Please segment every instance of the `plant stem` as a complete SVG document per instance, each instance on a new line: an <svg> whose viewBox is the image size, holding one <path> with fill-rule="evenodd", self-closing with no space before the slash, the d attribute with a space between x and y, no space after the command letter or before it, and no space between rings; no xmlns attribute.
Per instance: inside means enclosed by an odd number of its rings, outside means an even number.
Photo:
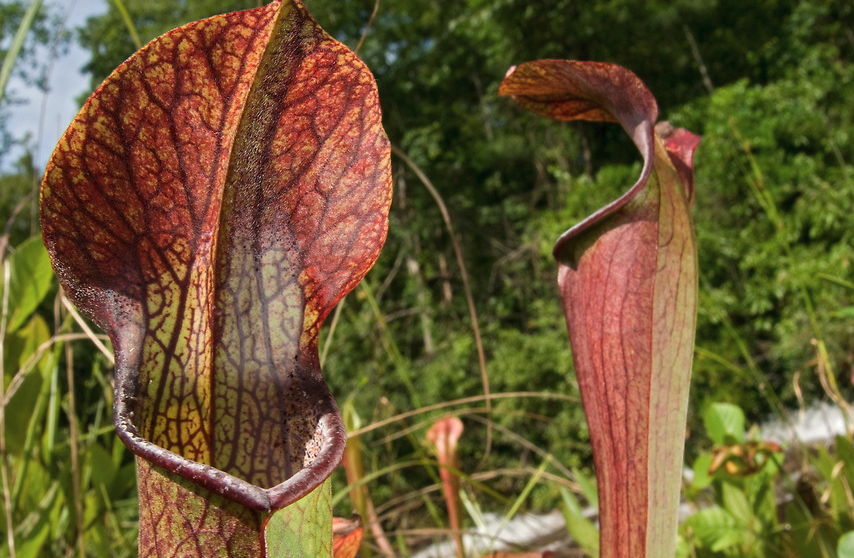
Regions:
<svg viewBox="0 0 854 558"><path fill-rule="evenodd" d="M65 344L66 371L68 386L68 404L67 415L69 423L69 434L71 469L72 494L73 494L77 535L78 555L82 558L86 558L85 545L85 533L83 517L83 508L80 481L81 474L79 461L78 428L74 387L73 362L73 352L71 344Z"/></svg>
<svg viewBox="0 0 854 558"><path fill-rule="evenodd" d="M5 89L18 56L23 46L24 41L42 5L42 0L34 0L30 5L19 26L0 68L0 102L4 100Z"/></svg>
<svg viewBox="0 0 854 558"><path fill-rule="evenodd" d="M16 558L13 517L8 468L5 434L5 384L4 355L5 338L8 314L8 297L11 273L9 262L4 260L2 264L3 274L3 286L2 311L0 315L0 477L2 477L2 487L6 520L7 540L10 558Z"/></svg>
<svg viewBox="0 0 854 558"><path fill-rule="evenodd" d="M119 12L132 39L137 50L141 49L143 45L141 39L130 15L122 0L111 0Z"/></svg>
<svg viewBox="0 0 854 558"><path fill-rule="evenodd" d="M489 379L487 369L485 353L482 341L478 317L466 267L461 248L452 224L448 209L437 189L423 172L405 153L396 146L392 145L392 152L400 158L416 175L434 199L439 209L449 234L460 272L472 326L478 357L485 403L489 415L492 408ZM492 429L489 425L487 429L484 456L489 454L492 442Z"/></svg>

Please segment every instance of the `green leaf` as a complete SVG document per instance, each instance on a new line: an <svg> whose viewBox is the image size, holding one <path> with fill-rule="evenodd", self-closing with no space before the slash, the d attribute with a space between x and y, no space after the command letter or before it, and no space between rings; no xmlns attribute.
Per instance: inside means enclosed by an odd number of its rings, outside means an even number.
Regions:
<svg viewBox="0 0 854 558"><path fill-rule="evenodd" d="M15 526L17 555L35 558L45 556L44 547L52 526L56 525L55 518L50 516L67 503L63 496L63 492L54 472L49 471L36 460L30 460L17 497L17 504L20 510L30 510L31 514L26 521L18 521Z"/></svg>
<svg viewBox="0 0 854 558"><path fill-rule="evenodd" d="M746 420L743 412L738 406L727 403L713 403L706 411L703 416L703 420L705 428L709 436L716 445L727 445L744 442L745 426Z"/></svg>
<svg viewBox="0 0 854 558"><path fill-rule="evenodd" d="M845 318L854 318L854 306L843 307L838 309L834 314L834 316Z"/></svg>
<svg viewBox="0 0 854 558"><path fill-rule="evenodd" d="M49 291L53 278L48 254L39 237L32 237L21 244L8 259L6 265L10 266L8 301L9 301L9 314L7 324L7 333L16 331L29 317L35 310ZM0 294L2 294L2 285L0 285Z"/></svg>
<svg viewBox="0 0 854 558"><path fill-rule="evenodd" d="M743 533L739 527L738 523L725 509L718 507L712 507L701 510L687 519L684 525L691 531L702 547L718 552L739 545L743 542Z"/></svg>
<svg viewBox="0 0 854 558"><path fill-rule="evenodd" d="M6 88L13 69L23 46L27 35L32 27L38 13L42 6L43 0L33 0L30 4L24 16L21 21L14 37L11 43L7 48L6 54L0 67L0 104L4 100Z"/></svg>
<svg viewBox="0 0 854 558"><path fill-rule="evenodd" d="M567 489L561 486L560 491L563 504L563 513L567 528L574 541L590 555L596 557L599 551L599 532L594 523L584 516L583 511L576 497Z"/></svg>
<svg viewBox="0 0 854 558"><path fill-rule="evenodd" d="M50 350L46 351L40 358L36 358L37 349L50 339L51 334L45 321L39 316L35 314L26 326L7 336L4 356L9 355L13 357L14 367L7 361L5 369L11 372L9 380L15 379L9 383L5 394L8 399L7 409L14 409L15 412L6 412L5 421L7 451L13 455L20 453L24 449L30 428L36 428L35 423L43 411L39 399L43 397L44 383L49 380L49 364L53 362Z"/></svg>
<svg viewBox="0 0 854 558"><path fill-rule="evenodd" d="M712 463L713 458L711 454L705 453L697 457L692 466L693 476L691 484L691 489L695 491L700 491L712 484L713 478L708 474L709 468Z"/></svg>
<svg viewBox="0 0 854 558"><path fill-rule="evenodd" d="M743 488L733 483L723 482L721 490L721 495L723 506L742 529L748 530L754 526L755 519L751 504Z"/></svg>
<svg viewBox="0 0 854 558"><path fill-rule="evenodd" d="M332 526L331 481L327 480L306 497L276 513L270 518L267 528L268 555L272 557L299 557L330 556L332 551Z"/></svg>
<svg viewBox="0 0 854 558"><path fill-rule="evenodd" d="M835 448L837 459L845 464L841 472L845 477L849 486L854 486L854 444L850 438L846 436L839 435L835 439Z"/></svg>
<svg viewBox="0 0 854 558"><path fill-rule="evenodd" d="M572 468L573 478L578 484L582 493L587 501L587 504L598 509L598 492L595 479L588 476L583 473L577 468Z"/></svg>
<svg viewBox="0 0 854 558"><path fill-rule="evenodd" d="M854 558L854 531L849 531L840 537L837 544L837 550L838 558Z"/></svg>

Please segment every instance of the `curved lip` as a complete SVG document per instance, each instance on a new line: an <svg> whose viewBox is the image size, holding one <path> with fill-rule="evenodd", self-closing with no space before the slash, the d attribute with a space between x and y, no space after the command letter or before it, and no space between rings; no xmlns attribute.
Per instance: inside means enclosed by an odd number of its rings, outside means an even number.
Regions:
<svg viewBox="0 0 854 558"><path fill-rule="evenodd" d="M308 495L332 474L342 459L347 437L343 422L331 393L324 399L329 408L321 415L318 426L322 432L321 450L310 465L286 480L270 488L260 487L212 466L193 461L157 445L140 435L132 420L132 411L128 410L127 401L132 399L127 381L117 382L114 415L114 421L119 438L136 455L155 465L181 477L222 497L261 512L271 512L279 510Z"/></svg>
<svg viewBox="0 0 854 558"><path fill-rule="evenodd" d="M499 94L512 96L520 105L524 99L544 105L532 110L555 120L580 120L611 121L619 123L631 138L643 157L643 168L637 181L623 195L595 212L565 232L557 239L552 252L555 259L563 260L562 253L569 241L622 208L647 185L653 169L656 144L654 126L658 116L657 103L649 90L636 74L612 63L554 59L543 59L511 67L499 89ZM556 95L577 104L575 114L556 115L545 107L555 108L563 101L549 98ZM514 81L514 75L520 72L525 76Z"/></svg>
<svg viewBox="0 0 854 558"><path fill-rule="evenodd" d="M633 130L629 130L623 121L620 122L628 131L643 157L643 168L637 181L621 196L593 213L577 224L573 226L561 235L555 243L552 253L556 259L561 260L561 253L563 249L572 238L576 237L608 216L613 214L623 207L645 187L648 182L653 169L655 144L653 123L649 120L644 119L639 122Z"/></svg>

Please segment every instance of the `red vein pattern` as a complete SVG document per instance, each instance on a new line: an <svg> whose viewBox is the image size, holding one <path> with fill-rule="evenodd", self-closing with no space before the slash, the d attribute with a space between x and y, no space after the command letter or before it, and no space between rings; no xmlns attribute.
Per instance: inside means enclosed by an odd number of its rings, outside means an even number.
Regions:
<svg viewBox="0 0 854 558"><path fill-rule="evenodd" d="M153 41L116 70L91 97L62 138L49 163L41 191L44 238L62 285L75 303L110 334L117 356L116 418L119 435L140 458L140 487L156 492L163 472L176 475L262 513L288 504L316 487L335 468L345 440L335 404L323 381L317 356L317 336L323 320L335 305L371 268L385 239L391 192L389 145L383 130L374 79L354 54L325 34L296 0L276 1L264 7L189 24ZM171 512L159 503L140 514L147 528L161 524Z"/></svg>
<svg viewBox="0 0 854 558"><path fill-rule="evenodd" d="M604 558L674 555L682 458L696 311L697 273L693 232L688 207L693 191L692 154L700 139L684 130L667 147L653 131L657 110L654 98L635 74L611 64L542 59L511 70L499 90L530 110L557 120L581 119L619 122L634 140L645 160L640 179L624 195L561 235L553 252L559 263L559 281L579 385L591 435L600 499L600 554Z"/></svg>

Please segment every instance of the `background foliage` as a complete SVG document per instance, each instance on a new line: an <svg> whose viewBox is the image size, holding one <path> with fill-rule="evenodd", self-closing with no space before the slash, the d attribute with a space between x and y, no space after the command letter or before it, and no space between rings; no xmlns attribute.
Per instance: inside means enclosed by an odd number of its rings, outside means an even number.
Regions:
<svg viewBox="0 0 854 558"><path fill-rule="evenodd" d="M395 197L389 241L378 264L362 286L346 299L327 330L324 369L333 390L365 427L409 410L484 393L478 347L462 275L468 275L491 393L539 392L542 396L496 399L489 414L482 401L456 408L466 423L460 453L470 495L484 509L506 509L548 454L554 458L545 470L569 482L568 468L588 469L590 457L581 405L546 397L550 393L578 395L558 302L550 244L564 229L628 188L641 168L636 151L616 125L555 125L524 113L497 96L497 86L510 65L540 58L592 59L622 64L638 74L658 97L661 116L704 137L697 156L695 220L700 254L701 300L688 441L689 460L704 454L714 443L703 431L701 418L714 401L743 407L750 422L831 395L850 399L854 346L851 209L854 205L854 63L854 7L842 0L710 0L575 2L564 0L381 1L363 0L305 0L308 8L328 31L358 51L377 76L387 131L393 143L412 163L395 158ZM134 552L133 462L110 431L110 362L88 340L49 282L17 328L8 324L23 295L10 295L3 316L4 394L21 384L5 401L4 498L0 531L15 531L19 556L54 555L126 556ZM410 547L406 529L443 523L434 458L424 443L424 428L440 411L400 420L362 434L366 470L387 472L369 485L386 529L401 535L399 545ZM153 0L125 4L137 38L115 3L72 36L92 53L85 69L95 86L142 43L177 25L217 12L255 7L256 0ZM7 223L1 244L6 270L29 264L41 280L50 275L29 237L38 233L32 192L41 172L27 156L0 178L0 223ZM15 33L26 3L9 1L0 6L0 52ZM526 508L544 510L558 506L560 482L541 482L526 501ZM50 43L63 33L47 11L32 28L27 45ZM0 114L0 158L13 140L28 145L23 131L7 129ZM16 65L36 72L48 62L34 59L29 45ZM444 223L439 205L415 169L431 182L449 213L452 230ZM350 503L341 497L337 513L349 515ZM755 555L775 555L771 544Z"/></svg>

